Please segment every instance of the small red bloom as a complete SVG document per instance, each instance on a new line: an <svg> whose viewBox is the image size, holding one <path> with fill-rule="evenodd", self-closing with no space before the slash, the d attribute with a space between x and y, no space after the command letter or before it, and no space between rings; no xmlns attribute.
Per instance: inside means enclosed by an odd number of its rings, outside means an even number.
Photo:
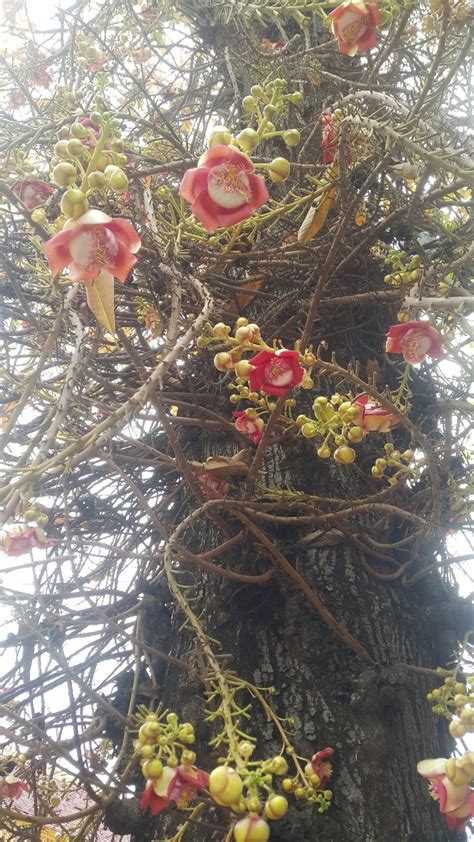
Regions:
<svg viewBox="0 0 474 842"><path fill-rule="evenodd" d="M377 405L375 401L365 394L360 394L355 400L353 405L359 410L359 416L354 422L364 429L371 431L387 432L400 421L389 411Z"/></svg>
<svg viewBox="0 0 474 842"><path fill-rule="evenodd" d="M33 180L23 179L14 184L12 191L28 210L32 210L44 204L54 192L54 188L41 180Z"/></svg>
<svg viewBox="0 0 474 842"><path fill-rule="evenodd" d="M314 774L319 775L320 781L318 788L322 790L326 789L332 774L332 767L331 763L327 762L333 754L333 749L328 747L315 753L311 759L311 766Z"/></svg>
<svg viewBox="0 0 474 842"><path fill-rule="evenodd" d="M333 162L338 150L338 132L334 124L334 117L331 109L327 108L321 120L323 126L321 147L323 151L323 163L328 164ZM352 154L349 146L345 143L344 151L346 164L349 165L352 163Z"/></svg>
<svg viewBox="0 0 474 842"><path fill-rule="evenodd" d="M0 777L0 795L2 799L11 799L15 800L19 798L23 792L28 792L29 788L28 784L11 774L4 777Z"/></svg>
<svg viewBox="0 0 474 842"><path fill-rule="evenodd" d="M329 13L332 31L338 43L339 52L353 57L358 51L364 53L377 46L376 27L381 21L381 16L376 3L365 3L361 0L348 0Z"/></svg>
<svg viewBox="0 0 474 842"><path fill-rule="evenodd" d="M54 544L45 537L42 527L30 527L14 533L10 533L3 536L3 549L8 556L18 556L26 553L35 548L47 549Z"/></svg>
<svg viewBox="0 0 474 842"><path fill-rule="evenodd" d="M227 228L247 218L267 201L269 196L264 179L254 174L254 165L249 157L234 147L221 144L208 149L200 159L197 168L190 169L184 174L179 190L184 199L191 203L193 213L202 223L210 233L220 227Z"/></svg>
<svg viewBox="0 0 474 842"><path fill-rule="evenodd" d="M387 334L386 353L402 353L406 362L410 364L415 364L423 362L427 356L438 359L443 358L444 354L441 337L437 331L426 322L422 321L411 321L391 326Z"/></svg>
<svg viewBox="0 0 474 842"><path fill-rule="evenodd" d="M253 444L256 445L260 442L263 432L265 426L264 421L260 418L249 418L244 411L238 411L233 413L234 417L236 418L235 425L236 429L249 437Z"/></svg>
<svg viewBox="0 0 474 842"><path fill-rule="evenodd" d="M197 472L196 475L202 492L206 499L218 499L224 497L228 490L229 486L228 482L225 480L220 480L209 471L203 470Z"/></svg>
<svg viewBox="0 0 474 842"><path fill-rule="evenodd" d="M249 375L250 391L259 391L280 397L288 394L291 389L301 383L305 372L298 360L299 356L298 352L285 349L281 349L277 351L262 351L248 361L253 365Z"/></svg>
<svg viewBox="0 0 474 842"><path fill-rule="evenodd" d="M197 789L202 789L207 787L210 775L196 767L180 765L176 768L164 767L162 774L158 779L149 780L147 784L140 803L141 810L150 809L151 815L155 815L165 810L172 801L181 807L186 807L195 796Z"/></svg>
<svg viewBox="0 0 474 842"><path fill-rule="evenodd" d="M67 222L63 230L44 244L44 249L52 274L56 275L67 266L72 282L93 280L104 272L124 282L137 259L134 254L140 249L141 241L137 233L129 221L119 218L113 219L101 211L91 210L82 215L77 221L71 220Z"/></svg>

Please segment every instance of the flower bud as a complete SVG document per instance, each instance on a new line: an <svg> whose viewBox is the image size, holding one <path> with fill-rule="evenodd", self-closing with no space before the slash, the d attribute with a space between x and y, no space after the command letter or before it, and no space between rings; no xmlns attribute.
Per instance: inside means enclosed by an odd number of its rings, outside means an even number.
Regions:
<svg viewBox="0 0 474 842"><path fill-rule="evenodd" d="M163 770L163 764L157 757L144 763L142 767L142 772L143 776L147 779L157 779L162 776Z"/></svg>
<svg viewBox="0 0 474 842"><path fill-rule="evenodd" d="M260 336L260 330L259 326L253 323L243 326L239 327L235 332L235 338L240 342L251 342Z"/></svg>
<svg viewBox="0 0 474 842"><path fill-rule="evenodd" d="M68 148L67 150L68 142L65 140L60 140L55 144L54 149L54 154L59 158L65 158L69 157Z"/></svg>
<svg viewBox="0 0 474 842"><path fill-rule="evenodd" d="M191 766L195 764L197 757L196 753L187 749L182 751L181 760L181 764Z"/></svg>
<svg viewBox="0 0 474 842"><path fill-rule="evenodd" d="M257 816L247 816L237 822L234 828L234 838L235 842L267 842L270 835L270 828L265 820Z"/></svg>
<svg viewBox="0 0 474 842"><path fill-rule="evenodd" d="M271 795L265 804L264 808L265 816L271 820L277 820L281 819L286 815L288 808L288 801L284 796L278 795Z"/></svg>
<svg viewBox="0 0 474 842"><path fill-rule="evenodd" d="M112 173L108 179L109 186L117 193L121 193L125 192L128 188L129 182L127 175L121 170L117 169L114 173Z"/></svg>
<svg viewBox="0 0 474 842"><path fill-rule="evenodd" d="M315 424L311 422L310 423L306 423L301 427L301 431L302 435L306 438L314 438L317 434L317 428Z"/></svg>
<svg viewBox="0 0 474 842"><path fill-rule="evenodd" d="M93 124L97 126L101 125L103 121L103 115L99 112L95 111L90 114L90 119Z"/></svg>
<svg viewBox="0 0 474 842"><path fill-rule="evenodd" d="M227 127L223 125L218 125L213 128L210 133L208 142L209 148L217 145L229 145L231 141L232 137L231 133Z"/></svg>
<svg viewBox="0 0 474 842"><path fill-rule="evenodd" d="M72 123L70 130L70 134L75 138L79 139L84 138L88 136L88 132L83 124L79 122Z"/></svg>
<svg viewBox="0 0 474 842"><path fill-rule="evenodd" d="M230 354L226 352L218 352L214 357L214 365L218 371L224 372L233 368L233 362L232 358Z"/></svg>
<svg viewBox="0 0 474 842"><path fill-rule="evenodd" d="M258 135L255 130L250 128L246 128L238 134L236 139L241 147L246 151L250 152L254 150L258 143Z"/></svg>
<svg viewBox="0 0 474 842"><path fill-rule="evenodd" d="M71 140L67 141L67 151L70 156L76 158L83 157L85 153L85 148L79 139L74 138Z"/></svg>
<svg viewBox="0 0 474 842"><path fill-rule="evenodd" d="M301 428L304 424L311 422L311 419L307 416L303 414L299 414L301 415L298 415L295 422L297 426Z"/></svg>
<svg viewBox="0 0 474 842"><path fill-rule="evenodd" d="M286 775L288 771L288 764L286 760L283 756L279 755L274 757L272 761L272 767L274 774L279 775Z"/></svg>
<svg viewBox="0 0 474 842"><path fill-rule="evenodd" d="M98 189L103 188L106 184L106 179L105 174L97 170L92 172L88 176L88 184L90 188L94 189Z"/></svg>
<svg viewBox="0 0 474 842"><path fill-rule="evenodd" d="M351 448L347 446L338 447L334 454L334 458L338 463L345 464L349 464L355 461L356 455L355 451Z"/></svg>
<svg viewBox="0 0 474 842"><path fill-rule="evenodd" d="M236 364L235 369L236 375L241 379L247 379L249 374L253 367L247 360L241 360Z"/></svg>
<svg viewBox="0 0 474 842"><path fill-rule="evenodd" d="M356 426L350 429L348 433L348 437L351 442L357 443L361 441L364 437L364 431L361 427Z"/></svg>
<svg viewBox="0 0 474 842"><path fill-rule="evenodd" d="M59 129L57 135L59 139L64 139L69 138L70 134L69 128L68 126L64 126Z"/></svg>
<svg viewBox="0 0 474 842"><path fill-rule="evenodd" d="M242 105L244 110L249 113L255 112L257 108L256 102L253 96L246 96L242 101Z"/></svg>
<svg viewBox="0 0 474 842"><path fill-rule="evenodd" d="M57 186L62 187L67 187L74 184L77 174L75 166L71 163L66 162L62 162L54 167L52 175L52 179Z"/></svg>
<svg viewBox="0 0 474 842"><path fill-rule="evenodd" d="M289 147L293 147L297 146L300 141L300 133L297 129L292 129L284 132L282 137L285 144Z"/></svg>
<svg viewBox="0 0 474 842"><path fill-rule="evenodd" d="M230 327L224 323L221 322L216 324L213 328L213 335L216 339L225 340L230 332Z"/></svg>
<svg viewBox="0 0 474 842"><path fill-rule="evenodd" d="M47 217L44 208L38 208L33 210L31 214L31 220L36 223L43 224L47 223Z"/></svg>
<svg viewBox="0 0 474 842"><path fill-rule="evenodd" d="M288 100L292 103L298 105L303 103L303 95L301 92L297 91L288 95Z"/></svg>
<svg viewBox="0 0 474 842"><path fill-rule="evenodd" d="M253 85L250 90L251 95L256 98L260 98L263 94L263 88L259 85Z"/></svg>
<svg viewBox="0 0 474 842"><path fill-rule="evenodd" d="M282 157L279 157L272 160L268 166L268 172L272 181L277 183L285 181L290 172L290 164L288 160Z"/></svg>
<svg viewBox="0 0 474 842"><path fill-rule="evenodd" d="M236 328L242 327L248 325L249 322L247 318L243 317L239 317L236 322Z"/></svg>
<svg viewBox="0 0 474 842"><path fill-rule="evenodd" d="M87 211L89 203L87 198L83 192L76 188L71 188L66 191L63 196L60 205L62 213L68 218L77 219Z"/></svg>
<svg viewBox="0 0 474 842"><path fill-rule="evenodd" d="M325 459L330 458L331 454L331 452L330 448L326 446L323 446L317 449L317 455L321 458Z"/></svg>
<svg viewBox="0 0 474 842"><path fill-rule="evenodd" d="M153 746L146 744L147 745L142 745L139 749L140 757L144 760L148 760L152 758L153 758L155 750Z"/></svg>
<svg viewBox="0 0 474 842"><path fill-rule="evenodd" d="M227 766L218 766L211 772L209 780L209 791L213 799L219 804L223 806L229 806L239 801L243 790L243 783L241 778L237 771ZM245 835L240 838L245 841Z"/></svg>
<svg viewBox="0 0 474 842"><path fill-rule="evenodd" d="M383 470L382 470L376 466L372 466L371 471L372 476L379 478L383 476Z"/></svg>

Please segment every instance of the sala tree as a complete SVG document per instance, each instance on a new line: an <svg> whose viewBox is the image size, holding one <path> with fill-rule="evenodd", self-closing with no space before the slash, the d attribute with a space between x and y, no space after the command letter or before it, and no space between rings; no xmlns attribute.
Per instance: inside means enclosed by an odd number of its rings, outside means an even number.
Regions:
<svg viewBox="0 0 474 842"><path fill-rule="evenodd" d="M132 840L271 842L362 840L366 842L443 842L463 836L470 814L474 758L461 739L474 729L473 686L468 604L457 592L468 552L468 363L473 162L468 153L470 12L466 0L382 1L192 0L76 2L49 21L35 19L34 3L3 3L9 46L2 58L2 293L5 561L0 592L5 612L0 703L2 826L17 839L39 839L46 825L68 840L100 839L105 829Z"/></svg>

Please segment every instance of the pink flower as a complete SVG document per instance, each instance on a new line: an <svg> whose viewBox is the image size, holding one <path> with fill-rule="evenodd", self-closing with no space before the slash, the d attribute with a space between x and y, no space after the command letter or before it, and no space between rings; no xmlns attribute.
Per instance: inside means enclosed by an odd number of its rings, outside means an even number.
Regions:
<svg viewBox="0 0 474 842"><path fill-rule="evenodd" d="M53 78L49 72L44 68L39 68L34 71L33 76L33 81L38 85L43 88L48 89L53 81Z"/></svg>
<svg viewBox="0 0 474 842"><path fill-rule="evenodd" d="M260 418L251 418L246 415L245 411L239 411L232 413L236 419L235 426L238 431L248 436L254 445L258 444L262 438L263 432L265 426L264 421Z"/></svg>
<svg viewBox="0 0 474 842"><path fill-rule="evenodd" d="M165 809L171 802L175 802L179 807L186 807L195 796L196 790L207 787L210 775L196 767L180 765L175 769L165 766L159 779L153 779L148 781L139 806L144 810L149 807L152 817Z"/></svg>
<svg viewBox="0 0 474 842"><path fill-rule="evenodd" d="M423 362L427 356L439 359L445 357L441 338L438 332L425 321L410 321L402 324L392 325L387 334L386 353L402 353L406 362L410 364L415 364Z"/></svg>
<svg viewBox="0 0 474 842"><path fill-rule="evenodd" d="M72 220L67 222L63 230L44 244L44 249L51 271L54 276L67 266L72 282L92 281L104 272L124 282L137 259L134 254L140 249L141 241L137 233L129 221L119 218L113 219L99 210L89 210L76 221Z"/></svg>
<svg viewBox="0 0 474 842"><path fill-rule="evenodd" d="M53 545L53 542L49 540L45 537L42 527L29 527L16 532L4 535L3 540L3 549L8 556L18 556L27 553L33 548L39 548L46 549Z"/></svg>
<svg viewBox="0 0 474 842"><path fill-rule="evenodd" d="M358 51L363 53L377 46L376 27L381 21L381 16L376 3L365 3L361 0L349 0L340 5L329 14L332 22L331 26L333 34L337 40L339 52L353 57Z"/></svg>
<svg viewBox="0 0 474 842"><path fill-rule="evenodd" d="M103 68L108 61L111 59L103 53L99 53L99 54L90 60L86 66L86 70L87 69L92 72L97 72L103 69Z"/></svg>
<svg viewBox="0 0 474 842"><path fill-rule="evenodd" d="M228 482L212 475L211 471L201 470L196 473L197 478L202 492L206 499L218 499L224 497L228 490L229 486Z"/></svg>
<svg viewBox="0 0 474 842"><path fill-rule="evenodd" d="M278 397L286 395L295 386L299 385L305 373L298 361L299 356L298 352L285 349L281 349L277 351L261 351L249 361L252 365L252 369L249 374L250 391L261 391Z"/></svg>
<svg viewBox="0 0 474 842"><path fill-rule="evenodd" d="M11 774L9 774L4 777L0 777L0 794L3 799L11 799L15 800L19 798L23 792L28 792L29 788L28 784Z"/></svg>
<svg viewBox="0 0 474 842"><path fill-rule="evenodd" d="M41 180L33 180L23 179L14 184L12 191L28 210L32 210L44 204L47 200L54 192L54 188Z"/></svg>
<svg viewBox="0 0 474 842"><path fill-rule="evenodd" d="M333 755L333 749L328 747L315 753L312 757L310 763L313 773L319 776L320 780L318 788L322 790L326 789L332 774L332 764L326 761Z"/></svg>
<svg viewBox="0 0 474 842"><path fill-rule="evenodd" d="M474 814L474 794L469 785L474 773L474 752L467 752L460 758L439 758L420 761L417 765L418 773L430 781L430 790L433 798L439 801L440 812L445 814L446 819L449 829L461 832Z"/></svg>
<svg viewBox="0 0 474 842"><path fill-rule="evenodd" d="M323 150L323 161L326 165L332 163L338 151L338 132L333 122L334 118L331 108L327 108L321 120L323 126L321 147ZM346 143L344 149L346 162L349 166L352 162L352 154L349 146Z"/></svg>
<svg viewBox="0 0 474 842"><path fill-rule="evenodd" d="M234 147L220 144L208 149L199 160L198 167L187 171L182 179L179 190L184 199L191 203L193 213L210 233L219 227L227 228L249 217L253 211L261 207L270 198L263 178L254 174L254 165L249 157Z"/></svg>
<svg viewBox="0 0 474 842"><path fill-rule="evenodd" d="M380 406L371 398L364 394L357 396L353 404L359 411L359 415L355 422L364 429L371 431L387 432L400 421L389 411Z"/></svg>

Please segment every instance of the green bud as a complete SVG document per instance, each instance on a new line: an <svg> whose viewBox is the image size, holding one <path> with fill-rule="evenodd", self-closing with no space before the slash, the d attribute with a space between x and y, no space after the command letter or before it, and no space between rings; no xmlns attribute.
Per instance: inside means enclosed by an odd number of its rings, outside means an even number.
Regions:
<svg viewBox="0 0 474 842"><path fill-rule="evenodd" d="M288 94L288 98L291 103L298 105L302 104L304 99L302 93L298 91Z"/></svg>
<svg viewBox="0 0 474 842"><path fill-rule="evenodd" d="M297 129L292 129L284 132L283 137L285 144L289 147L293 147L297 146L300 141L300 133Z"/></svg>
<svg viewBox="0 0 474 842"><path fill-rule="evenodd" d="M229 145L232 139L231 133L227 127L223 125L218 125L213 128L210 134L208 143L210 148L217 145Z"/></svg>
<svg viewBox="0 0 474 842"><path fill-rule="evenodd" d="M253 96L245 96L242 102L243 109L247 112L252 113L257 110L257 105L255 100Z"/></svg>
<svg viewBox="0 0 474 842"><path fill-rule="evenodd" d="M264 107L263 112L265 117L270 117L276 113L278 109L275 105L271 104L268 104Z"/></svg>
<svg viewBox="0 0 474 842"><path fill-rule="evenodd" d="M271 162L268 166L268 172L272 181L277 183L282 182L287 178L290 172L290 164L288 160L282 157L278 157L271 161Z"/></svg>
<svg viewBox="0 0 474 842"><path fill-rule="evenodd" d="M84 156L85 152L85 148L79 139L74 138L67 142L67 151L70 156L79 158Z"/></svg>
<svg viewBox="0 0 474 842"><path fill-rule="evenodd" d="M122 153L124 148L124 145L122 140L118 139L112 142L110 147L112 151L118 153Z"/></svg>
<svg viewBox="0 0 474 842"><path fill-rule="evenodd" d="M59 130L57 134L58 138L61 139L69 138L70 136L70 132L69 127L65 126L64 126L59 129Z"/></svg>
<svg viewBox="0 0 474 842"><path fill-rule="evenodd" d="M98 189L103 188L106 184L106 178L103 172L98 171L94 171L88 175L88 184L90 188L94 189Z"/></svg>
<svg viewBox="0 0 474 842"><path fill-rule="evenodd" d="M53 168L52 178L55 184L60 187L67 187L74 184L77 174L75 166L71 163L65 162L60 163Z"/></svg>
<svg viewBox="0 0 474 842"><path fill-rule="evenodd" d="M97 112L92 112L90 115L90 119L93 124L98 126L102 125L103 119L103 117L101 113Z"/></svg>
<svg viewBox="0 0 474 842"><path fill-rule="evenodd" d="M74 138L80 139L88 136L88 133L85 127L79 122L74 122L71 127L70 132Z"/></svg>
<svg viewBox="0 0 474 842"><path fill-rule="evenodd" d="M246 151L253 151L258 143L258 136L256 131L250 128L246 128L238 134L236 139L241 147Z"/></svg>
<svg viewBox="0 0 474 842"><path fill-rule="evenodd" d="M59 158L65 158L69 157L67 146L68 145L66 140L61 140L55 144L54 149L54 154Z"/></svg>
<svg viewBox="0 0 474 842"><path fill-rule="evenodd" d="M64 214L66 216L73 219L77 219L83 215L88 209L88 200L84 193L78 189L73 188L66 191L61 200L61 210Z"/></svg>
<svg viewBox="0 0 474 842"><path fill-rule="evenodd" d="M263 88L259 85L253 85L250 90L251 95L256 98L260 98L263 94Z"/></svg>
<svg viewBox="0 0 474 842"><path fill-rule="evenodd" d="M129 182L128 178L124 172L118 169L108 177L109 186L115 191L119 193L125 192L128 188Z"/></svg>

